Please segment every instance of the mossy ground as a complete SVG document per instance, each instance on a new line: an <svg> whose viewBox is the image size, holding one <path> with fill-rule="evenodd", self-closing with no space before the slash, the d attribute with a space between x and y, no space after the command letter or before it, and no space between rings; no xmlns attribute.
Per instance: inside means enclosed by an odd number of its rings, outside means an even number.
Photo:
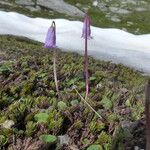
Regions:
<svg viewBox="0 0 150 150"><path fill-rule="evenodd" d="M27 144L33 147L36 145L37 149L42 147L43 143L39 140L39 136L43 134L51 134L57 136L67 134L70 138L69 145L65 145L60 148L59 144L55 145L55 149L68 149L73 145L75 145L80 149L84 149L93 144L97 144L101 145L103 150L108 150L113 147L116 150L124 147L124 140L130 137L132 142L132 131L129 133L128 129L123 129L126 123L134 124L135 122L144 118L144 88L147 78L142 76L139 72L123 66L122 64L117 65L110 62L106 62L94 59L89 56L90 89L90 93L88 101L91 105L104 119L99 118L83 103L78 95L72 88L75 84L80 94L84 96L85 94L85 90L83 68L83 57L75 53L67 53L57 49L57 70L59 83L60 96L57 95L53 78L53 64L52 60L53 54L52 50L44 49L42 43L35 42L25 38L9 36L0 36L0 101L0 137L6 140L0 140L1 144L0 146L9 149L17 148L24 149ZM6 120L13 121L14 125L8 129L4 128L4 123ZM129 148L133 148L134 144L140 146L141 142L137 140L131 144Z"/></svg>

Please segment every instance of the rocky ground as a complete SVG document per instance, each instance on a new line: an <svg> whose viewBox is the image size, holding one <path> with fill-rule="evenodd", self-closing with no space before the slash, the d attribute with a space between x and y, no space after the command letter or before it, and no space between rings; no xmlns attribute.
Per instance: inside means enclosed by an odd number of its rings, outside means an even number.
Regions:
<svg viewBox="0 0 150 150"><path fill-rule="evenodd" d="M15 11L32 16L56 18L60 18L75 19L82 20L85 11L88 11L90 16L91 16L92 24L99 27L111 27L118 28L132 32L136 34L146 33L150 33L150 14L149 16L150 10L150 4L149 0L119 0L115 1L103 0L85 0L87 1L81 0L0 0L0 9L3 10L11 11Z"/></svg>
<svg viewBox="0 0 150 150"><path fill-rule="evenodd" d="M42 8L47 8L45 9L56 11L56 12L65 14L71 16L76 17L74 16L83 17L84 15L84 13L80 10L74 6L70 5L71 4L66 3L62 0L54 0L56 1L50 0L43 0L45 1L41 0L16 0L14 1L6 0L4 1L0 1L1 4L4 5L13 6L17 6L18 4L18 7L21 6L26 8L30 10L31 11L41 11Z"/></svg>

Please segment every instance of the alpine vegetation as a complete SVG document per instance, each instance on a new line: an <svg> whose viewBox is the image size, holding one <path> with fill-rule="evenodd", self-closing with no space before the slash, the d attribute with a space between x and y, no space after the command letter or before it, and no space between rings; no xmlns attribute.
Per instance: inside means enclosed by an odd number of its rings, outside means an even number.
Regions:
<svg viewBox="0 0 150 150"><path fill-rule="evenodd" d="M46 37L44 47L50 49L54 49L53 58L53 68L54 78L57 94L59 92L58 83L57 77L56 64L56 47L57 49L56 42L56 25L54 21L53 21L51 26L49 27Z"/></svg>
<svg viewBox="0 0 150 150"><path fill-rule="evenodd" d="M0 34L13 34L18 36L4 35L0 35L0 150L34 150L60 149L93 150L125 150L141 149L150 150L150 79L147 85L145 93L145 84L149 77L134 69L129 68L122 65L102 60L97 60L89 56L88 51L92 56L92 52L99 57L115 55L114 59L125 59L129 63L139 65L139 68L148 69L144 64L149 64L150 52L148 45L148 39L149 35L136 36L117 29L102 29L90 26L90 18L88 15L92 16L91 9L84 17L83 23L68 21L63 19L55 20L60 30L56 32L56 25L53 20L38 18L31 18L12 12L8 13L4 12L0 12ZM95 40L89 41L91 38L91 28L94 35ZM84 58L76 52L81 52L85 49ZM23 36L40 41L37 42L20 36ZM62 51L74 50L75 53ZM24 30L20 30L19 26L24 27ZM48 28L47 35L43 32ZM137 58L132 60L134 53ZM138 60L144 60L141 65ZM45 41L43 45L43 37ZM72 42L68 42L67 38ZM39 27L33 28L37 25ZM144 52L146 54L140 55Z"/></svg>
<svg viewBox="0 0 150 150"><path fill-rule="evenodd" d="M88 50L87 52L88 46L88 39L92 38L91 37L90 21L90 19L87 13L84 18L84 20L82 32L82 36L85 40L85 47L84 62L84 66L85 80L86 91L86 95L85 98L87 98L89 93L89 79L88 64L89 66L88 61Z"/></svg>

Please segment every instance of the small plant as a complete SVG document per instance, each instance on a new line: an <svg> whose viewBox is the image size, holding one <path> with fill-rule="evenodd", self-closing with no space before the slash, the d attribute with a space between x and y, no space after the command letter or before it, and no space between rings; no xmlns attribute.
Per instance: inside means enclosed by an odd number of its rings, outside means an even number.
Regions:
<svg viewBox="0 0 150 150"><path fill-rule="evenodd" d="M12 120L16 123L21 121L24 120L24 119L28 112L28 110L27 106L23 103L22 103L19 101L15 103L10 105L8 110L7 111L7 117L11 119L9 120Z"/></svg>
<svg viewBox="0 0 150 150"><path fill-rule="evenodd" d="M34 117L36 121L42 123L40 122L47 123L48 121L49 115L46 113L39 113L34 116Z"/></svg>
<svg viewBox="0 0 150 150"><path fill-rule="evenodd" d="M111 143L111 139L110 135L109 135L104 131L102 131L98 137L97 141L95 142L100 144L103 145L107 143Z"/></svg>
<svg viewBox="0 0 150 150"><path fill-rule="evenodd" d="M52 110L49 112L48 125L49 130L56 134L57 133L58 133L62 126L64 120L62 115L59 113L61 112L59 112L55 109L53 110Z"/></svg>
<svg viewBox="0 0 150 150"><path fill-rule="evenodd" d="M57 141L57 137L53 135L48 135L44 134L40 136L39 139L46 143L53 144Z"/></svg>
<svg viewBox="0 0 150 150"><path fill-rule="evenodd" d="M104 108L106 109L110 109L114 106L113 105L112 101L105 96L103 96L101 103Z"/></svg>
<svg viewBox="0 0 150 150"><path fill-rule="evenodd" d="M58 83L57 77L56 66L56 25L54 21L53 20L52 24L48 30L46 38L44 47L50 49L54 49L53 58L53 68L54 78L57 94L59 92Z"/></svg>
<svg viewBox="0 0 150 150"><path fill-rule="evenodd" d="M2 145L3 147L8 141L8 137L7 139L4 135L0 135L0 149Z"/></svg>
<svg viewBox="0 0 150 150"><path fill-rule="evenodd" d="M92 133L96 133L101 131L105 128L105 124L102 122L96 120L92 120L89 125L89 128Z"/></svg>
<svg viewBox="0 0 150 150"><path fill-rule="evenodd" d="M59 101L57 105L59 109L60 110L65 110L67 107L66 103L62 101L60 101L60 103Z"/></svg>
<svg viewBox="0 0 150 150"><path fill-rule="evenodd" d="M71 103L72 106L75 106L79 104L79 102L76 98L76 100L72 100Z"/></svg>
<svg viewBox="0 0 150 150"><path fill-rule="evenodd" d="M0 66L0 74L2 74L6 76L8 76L12 71L11 67L9 65L5 64L5 65Z"/></svg>
<svg viewBox="0 0 150 150"><path fill-rule="evenodd" d="M94 145L94 144L90 146L86 149L89 150L103 150L102 146L100 145Z"/></svg>
<svg viewBox="0 0 150 150"><path fill-rule="evenodd" d="M29 121L28 123L27 121L26 130L26 135L28 136L32 136L36 130L36 123L32 122L34 121Z"/></svg>

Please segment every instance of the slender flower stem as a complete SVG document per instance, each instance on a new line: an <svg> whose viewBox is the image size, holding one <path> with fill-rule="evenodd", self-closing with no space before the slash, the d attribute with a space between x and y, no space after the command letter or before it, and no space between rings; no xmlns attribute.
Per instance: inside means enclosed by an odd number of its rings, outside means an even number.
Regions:
<svg viewBox="0 0 150 150"><path fill-rule="evenodd" d="M100 117L100 114L96 112L96 111L86 100L86 98L85 100L79 92L78 92L76 88L75 89L76 93L78 94L82 101L84 101L91 110L101 119L103 119L101 115Z"/></svg>
<svg viewBox="0 0 150 150"><path fill-rule="evenodd" d="M149 80L147 85L146 92L145 107L146 122L146 150L150 150L150 80Z"/></svg>
<svg viewBox="0 0 150 150"><path fill-rule="evenodd" d="M86 20L86 25L85 30L86 28L85 35L85 78L86 82L85 80L86 89L86 93L85 100L88 96L89 92L89 80L88 77L89 79L88 68L88 56L87 47L88 49L87 43L88 45L87 40L88 42L87 37L87 22Z"/></svg>
<svg viewBox="0 0 150 150"><path fill-rule="evenodd" d="M90 19L88 15L89 14L85 14L83 26L82 32L82 36L85 40L85 46L84 61L84 69L85 83L86 94L85 95L85 99L88 97L89 93L89 79L88 64L89 66L88 61L88 39L92 38L91 37L90 21Z"/></svg>
<svg viewBox="0 0 150 150"><path fill-rule="evenodd" d="M57 95L59 93L59 88L58 88L57 71L56 71L56 49L55 48L53 53L53 73L54 73L55 88L56 87ZM54 21L52 23L53 26L54 26L54 35L56 35L56 25ZM56 38L56 37L55 37ZM55 39L56 40L56 39Z"/></svg>
<svg viewBox="0 0 150 150"><path fill-rule="evenodd" d="M54 50L53 55L53 68L54 80L57 93L59 93L58 82L57 77L56 64L56 50Z"/></svg>

